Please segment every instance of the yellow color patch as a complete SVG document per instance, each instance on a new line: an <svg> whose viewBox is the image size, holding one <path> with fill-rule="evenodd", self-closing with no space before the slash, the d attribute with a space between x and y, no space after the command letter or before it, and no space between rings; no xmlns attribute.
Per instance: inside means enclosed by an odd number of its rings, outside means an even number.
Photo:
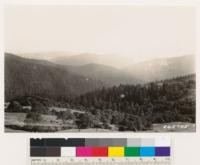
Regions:
<svg viewBox="0 0 200 165"><path fill-rule="evenodd" d="M123 157L124 155L124 147L108 147L108 156L111 157Z"/></svg>

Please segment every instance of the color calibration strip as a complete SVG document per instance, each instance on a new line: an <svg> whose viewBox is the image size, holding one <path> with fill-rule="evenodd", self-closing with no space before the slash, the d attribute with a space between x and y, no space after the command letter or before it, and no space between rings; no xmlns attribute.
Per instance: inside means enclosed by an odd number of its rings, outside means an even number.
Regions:
<svg viewBox="0 0 200 165"><path fill-rule="evenodd" d="M140 138L129 139L115 138L117 139L109 138L105 139L95 138L82 139L84 138L64 139L54 139L49 138L47 139L30 139L30 156L33 157L89 157L145 157L170 157L170 140L165 138L161 138L153 139L148 138L138 139Z"/></svg>

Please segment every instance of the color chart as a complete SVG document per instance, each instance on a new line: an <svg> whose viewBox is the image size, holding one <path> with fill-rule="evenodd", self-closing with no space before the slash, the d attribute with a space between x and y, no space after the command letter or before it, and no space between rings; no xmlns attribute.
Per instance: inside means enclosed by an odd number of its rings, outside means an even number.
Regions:
<svg viewBox="0 0 200 165"><path fill-rule="evenodd" d="M31 165L54 165L82 164L86 164L90 165L95 164L99 165L120 164L127 165L131 164L144 165L152 164L163 165L169 165L170 163L171 150L170 143L170 139L166 138L155 138L157 139L149 138L133 138L129 139L123 138L73 138L66 139L45 138L41 139L30 139L30 157Z"/></svg>

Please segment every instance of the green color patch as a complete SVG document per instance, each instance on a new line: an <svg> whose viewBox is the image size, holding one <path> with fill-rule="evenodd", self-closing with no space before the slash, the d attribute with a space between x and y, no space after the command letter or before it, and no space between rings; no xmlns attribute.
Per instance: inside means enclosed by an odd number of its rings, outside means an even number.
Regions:
<svg viewBox="0 0 200 165"><path fill-rule="evenodd" d="M125 156L127 157L129 157L134 156L132 157L136 156L140 156L140 147L125 147Z"/></svg>

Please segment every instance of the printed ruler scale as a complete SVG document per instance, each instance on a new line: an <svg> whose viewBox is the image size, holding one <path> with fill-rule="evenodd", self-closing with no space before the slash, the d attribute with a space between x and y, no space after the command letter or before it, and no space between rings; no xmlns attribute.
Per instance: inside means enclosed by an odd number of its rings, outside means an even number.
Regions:
<svg viewBox="0 0 200 165"><path fill-rule="evenodd" d="M42 159L44 158L38 159L32 159L31 161L31 165L71 165L69 164L76 165L82 164L87 165L115 165L113 164L122 165L170 165L170 161L167 157L165 158L157 158L153 159L143 158L139 159L133 158L96 158L81 158L83 159L78 158L74 159L75 158L68 158L68 160L60 158L53 158L55 159L48 158Z"/></svg>
<svg viewBox="0 0 200 165"><path fill-rule="evenodd" d="M81 138L65 139L55 139L50 138L46 139L30 139L30 151L29 164L32 165L95 165L156 165L170 165L171 148L170 147L170 139L166 138L158 138L154 139L146 138L141 139L137 138L127 139L123 138L89 138L85 139Z"/></svg>

